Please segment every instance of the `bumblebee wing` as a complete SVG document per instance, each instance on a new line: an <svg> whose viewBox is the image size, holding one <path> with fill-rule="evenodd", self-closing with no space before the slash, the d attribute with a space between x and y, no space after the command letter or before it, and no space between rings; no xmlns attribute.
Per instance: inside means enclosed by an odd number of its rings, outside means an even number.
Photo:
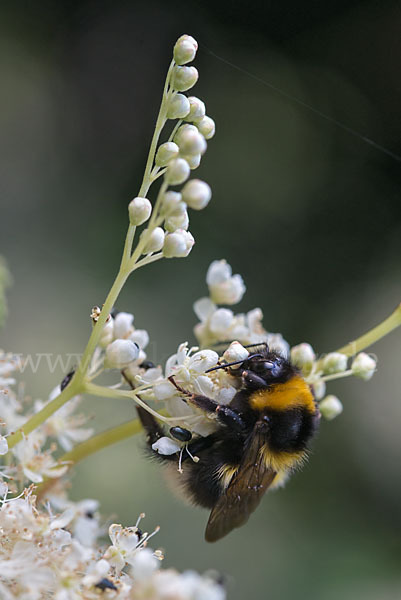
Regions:
<svg viewBox="0 0 401 600"><path fill-rule="evenodd" d="M265 442L265 437L258 426L256 425L242 460L236 473L224 493L217 502L210 515L206 529L205 538L208 542L214 542L228 534L232 529L242 526L248 519L250 515L257 507L263 495L274 480L277 473L267 466L263 457L261 450Z"/></svg>

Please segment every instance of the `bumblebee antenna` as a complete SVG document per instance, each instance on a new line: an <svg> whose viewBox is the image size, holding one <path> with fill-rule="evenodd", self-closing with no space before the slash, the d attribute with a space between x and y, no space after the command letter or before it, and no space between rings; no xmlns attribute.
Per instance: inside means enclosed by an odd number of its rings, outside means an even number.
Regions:
<svg viewBox="0 0 401 600"><path fill-rule="evenodd" d="M240 360L229 363L224 363L226 364L216 366L205 371L206 373L214 371L220 369L225 368L245 362L245 361L262 355L258 354L252 354L254 355L250 355L245 359Z"/></svg>
<svg viewBox="0 0 401 600"><path fill-rule="evenodd" d="M244 348L248 348L264 346L268 352L269 349L268 344L267 342L258 342L260 343L256 343L243 346Z"/></svg>

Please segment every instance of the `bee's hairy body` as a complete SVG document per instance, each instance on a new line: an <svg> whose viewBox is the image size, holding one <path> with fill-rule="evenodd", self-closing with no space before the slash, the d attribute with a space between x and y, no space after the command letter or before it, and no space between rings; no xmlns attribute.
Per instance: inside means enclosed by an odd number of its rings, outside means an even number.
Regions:
<svg viewBox="0 0 401 600"><path fill-rule="evenodd" d="M215 412L218 425L217 431L204 438L196 437L188 445L189 453L184 452L185 465L182 475L176 471L177 455L164 456L151 451L159 461L172 465L169 471L175 485L194 503L212 510L206 534L207 541L214 541L225 535L232 529L243 524L255 508L266 489L277 487L283 483L289 474L306 460L310 441L318 427L319 413L315 401L308 385L292 365L276 353L265 350L249 358L236 370L230 369L231 375L242 378L242 386L227 407L220 406L212 400L202 396L191 396L187 401L208 412ZM149 447L164 434L163 430L148 413L144 416L142 408L139 413L148 435ZM190 454L199 456L199 462L190 461Z"/></svg>

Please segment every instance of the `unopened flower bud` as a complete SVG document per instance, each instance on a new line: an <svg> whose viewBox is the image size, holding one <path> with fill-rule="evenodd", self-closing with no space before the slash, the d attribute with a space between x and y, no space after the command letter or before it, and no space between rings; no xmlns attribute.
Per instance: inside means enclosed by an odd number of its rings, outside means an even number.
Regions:
<svg viewBox="0 0 401 600"><path fill-rule="evenodd" d="M196 83L198 79L199 75L197 70L195 67L181 66L175 66L173 71L172 78L172 88L180 92L183 92L193 87Z"/></svg>
<svg viewBox="0 0 401 600"><path fill-rule="evenodd" d="M321 400L324 396L326 392L326 383L320 379L319 379L312 384L313 393L316 399L317 400Z"/></svg>
<svg viewBox="0 0 401 600"><path fill-rule="evenodd" d="M322 366L324 374L333 374L345 371L347 367L347 361L348 359L346 355L338 352L333 352L326 355L323 360Z"/></svg>
<svg viewBox="0 0 401 600"><path fill-rule="evenodd" d="M185 34L180 37L175 44L173 54L175 62L179 65L185 64L194 60L198 47L197 41L191 36Z"/></svg>
<svg viewBox="0 0 401 600"><path fill-rule="evenodd" d="M184 183L190 174L190 168L187 162L182 158L176 158L171 161L168 165L166 175L165 175L167 183L171 185L178 185Z"/></svg>
<svg viewBox="0 0 401 600"><path fill-rule="evenodd" d="M186 209L185 212L180 214L171 216L166 219L164 225L165 229L169 232L173 232L179 229L184 229L184 230L188 229L189 223L189 218Z"/></svg>
<svg viewBox="0 0 401 600"><path fill-rule="evenodd" d="M167 142L160 145L156 154L155 160L155 164L160 167L164 167L168 164L171 159L178 157L179 149L178 145L173 142Z"/></svg>
<svg viewBox="0 0 401 600"><path fill-rule="evenodd" d="M165 240L164 244L163 251L164 256L168 258L181 257L186 257L190 252L194 244L194 239L191 233L186 231L182 229L179 229L172 233L167 234Z"/></svg>
<svg viewBox="0 0 401 600"><path fill-rule="evenodd" d="M320 412L325 419L330 420L334 419L337 416L342 413L343 409L342 403L336 396L332 395L327 395L319 404L319 408Z"/></svg>
<svg viewBox="0 0 401 600"><path fill-rule="evenodd" d="M174 214L177 210L182 213L181 204L186 204L182 202L182 197L181 193L173 191L169 191L164 194L162 202L162 210L163 214L168 214L166 215Z"/></svg>
<svg viewBox="0 0 401 600"><path fill-rule="evenodd" d="M178 452L181 448L180 444L168 437L164 435L164 437L159 438L156 442L152 444L152 449L157 452L163 455L170 455Z"/></svg>
<svg viewBox="0 0 401 600"><path fill-rule="evenodd" d="M352 363L351 368L354 375L361 378L366 381L370 379L373 375L376 369L376 360L364 352L360 352L355 358Z"/></svg>
<svg viewBox="0 0 401 600"><path fill-rule="evenodd" d="M110 317L103 327L99 341L99 346L103 348L105 348L108 344L112 342L114 335L114 321L112 317Z"/></svg>
<svg viewBox="0 0 401 600"><path fill-rule="evenodd" d="M204 102L195 96L192 96L188 98L190 108L188 112L185 117L185 121L195 122L199 121L205 117L205 112L206 110Z"/></svg>
<svg viewBox="0 0 401 600"><path fill-rule="evenodd" d="M135 197L129 204L129 216L131 225L137 226L142 224L148 220L151 214L152 210L152 206L150 202L147 198L139 197Z"/></svg>
<svg viewBox="0 0 401 600"><path fill-rule="evenodd" d="M186 159L191 170L193 170L199 167L201 160L201 154L194 154L196 155L186 156L185 157L185 161Z"/></svg>
<svg viewBox="0 0 401 600"><path fill-rule="evenodd" d="M211 198L211 189L209 185L205 182L198 179L192 179L185 185L182 191L182 195L183 199L189 207L195 210L201 210L206 207L209 202Z"/></svg>
<svg viewBox="0 0 401 600"><path fill-rule="evenodd" d="M179 146L181 145L182 141L182 136L186 134L186 133L190 131L195 133L199 133L197 128L195 125L186 123L188 124L181 125L178 129L174 137L174 142Z"/></svg>
<svg viewBox="0 0 401 600"><path fill-rule="evenodd" d="M248 350L238 342L234 340L230 345L223 355L224 360L228 363L239 361L243 361L247 359L249 355ZM239 368L242 364L234 365L232 368Z"/></svg>
<svg viewBox="0 0 401 600"><path fill-rule="evenodd" d="M111 343L106 349L106 366L110 368L116 368L121 369L126 367L130 363L137 359L139 354L139 349L138 345L129 340L119 339Z"/></svg>
<svg viewBox="0 0 401 600"><path fill-rule="evenodd" d="M196 123L197 127L200 132L205 138L207 140L211 139L215 134L215 123L213 119L207 116L206 116Z"/></svg>
<svg viewBox="0 0 401 600"><path fill-rule="evenodd" d="M135 329L133 333L129 336L130 341L131 341L137 344L141 350L147 346L149 342L149 335L147 331L139 329Z"/></svg>
<svg viewBox="0 0 401 600"><path fill-rule="evenodd" d="M134 315L130 313L124 312L120 312L115 316L114 323L114 335L116 339L120 339L125 338L131 334L133 330Z"/></svg>
<svg viewBox="0 0 401 600"><path fill-rule="evenodd" d="M189 100L185 95L178 93L170 100L167 109L167 118L172 119L182 119L188 115L190 111L190 104Z"/></svg>
<svg viewBox="0 0 401 600"><path fill-rule="evenodd" d="M154 252L160 251L162 249L164 241L164 230L160 227L156 227L151 233L143 251L144 254L148 254ZM148 229L142 232L141 237L147 234Z"/></svg>
<svg viewBox="0 0 401 600"><path fill-rule="evenodd" d="M300 368L310 368L316 356L311 345L307 343L302 343L291 348L291 362L296 366Z"/></svg>
<svg viewBox="0 0 401 600"><path fill-rule="evenodd" d="M202 134L201 135L195 126L193 130L188 128L183 130L178 138L180 142L177 142L179 146L180 154L185 156L189 155L193 155L204 154L207 148L207 144L205 139Z"/></svg>

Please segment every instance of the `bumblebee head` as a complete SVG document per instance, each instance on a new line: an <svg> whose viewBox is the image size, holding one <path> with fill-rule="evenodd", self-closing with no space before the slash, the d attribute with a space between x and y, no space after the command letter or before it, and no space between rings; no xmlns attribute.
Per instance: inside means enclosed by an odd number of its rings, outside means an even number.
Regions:
<svg viewBox="0 0 401 600"><path fill-rule="evenodd" d="M261 350L250 355L244 360L219 365L210 369L205 372L210 372L219 369L226 369L232 375L240 378L244 372L253 372L258 378L262 380L268 385L275 383L283 383L291 379L294 375L298 374L298 370L287 360L277 352L269 350L267 344L262 344Z"/></svg>
<svg viewBox="0 0 401 600"><path fill-rule="evenodd" d="M254 373L264 380L267 385L274 383L284 383L294 376L297 372L291 363L282 356L272 350L258 354L251 355L251 356L243 362L239 370L242 374L243 371L250 371Z"/></svg>

